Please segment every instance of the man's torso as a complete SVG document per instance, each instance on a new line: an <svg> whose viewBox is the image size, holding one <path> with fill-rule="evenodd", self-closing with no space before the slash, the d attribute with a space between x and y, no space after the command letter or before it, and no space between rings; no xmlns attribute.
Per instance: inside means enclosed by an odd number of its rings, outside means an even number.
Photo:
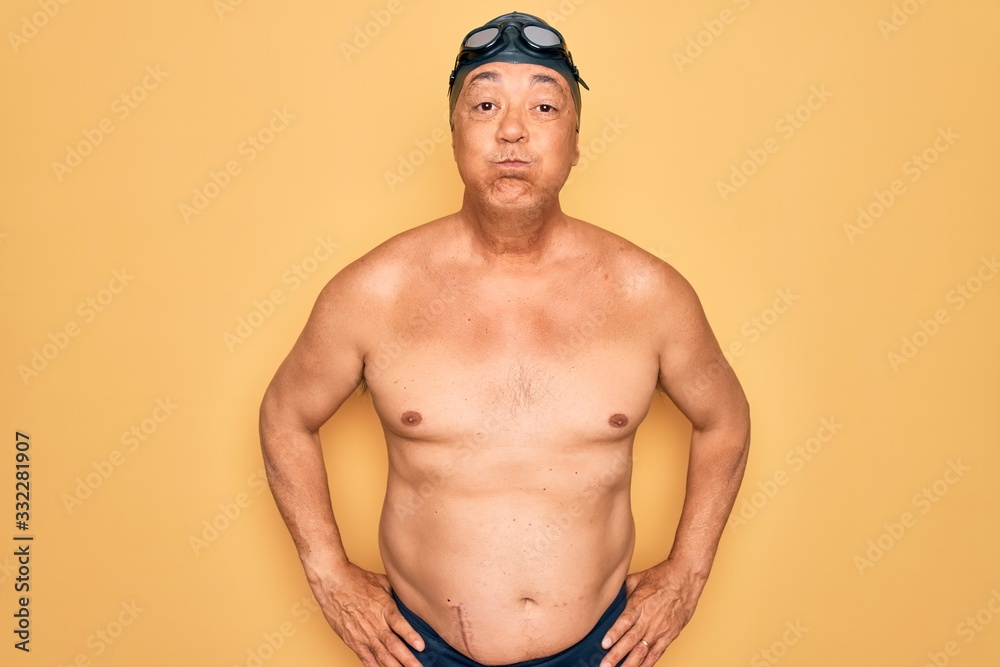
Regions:
<svg viewBox="0 0 1000 667"><path fill-rule="evenodd" d="M506 664L553 654L584 637L617 594L628 569L635 539L630 503L631 450L636 428L645 416L658 379L655 317L643 304L650 280L640 251L611 234L577 221L554 260L542 266L503 270L450 251L447 218L406 233L390 253L412 253L409 265L386 260L384 289L390 304L365 346L365 378L385 431L389 460L387 491L380 527L380 545L387 574L398 595L454 647L483 664Z"/></svg>

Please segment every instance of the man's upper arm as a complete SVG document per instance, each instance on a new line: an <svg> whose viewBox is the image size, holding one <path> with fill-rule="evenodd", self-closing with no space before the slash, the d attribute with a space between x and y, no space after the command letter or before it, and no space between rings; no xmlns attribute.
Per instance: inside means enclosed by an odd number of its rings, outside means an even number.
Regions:
<svg viewBox="0 0 1000 667"><path fill-rule="evenodd" d="M748 417L748 409L744 393L731 367L722 352L708 322L700 301L692 286L673 268L663 265L662 301L655 312L661 334L659 354L660 361L659 384L696 429L705 430Z"/></svg>
<svg viewBox="0 0 1000 667"><path fill-rule="evenodd" d="M365 300L359 297L357 268L353 264L331 279L319 295L305 326L287 357L283 361L267 390L262 407L262 425L266 416L284 427L300 428L316 433L356 388L362 379L364 362Z"/></svg>

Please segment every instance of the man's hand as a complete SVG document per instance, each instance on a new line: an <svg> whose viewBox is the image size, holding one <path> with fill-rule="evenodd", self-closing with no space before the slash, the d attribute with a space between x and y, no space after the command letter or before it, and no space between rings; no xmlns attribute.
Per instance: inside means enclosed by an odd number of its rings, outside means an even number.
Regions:
<svg viewBox="0 0 1000 667"><path fill-rule="evenodd" d="M649 569L627 576L625 581L628 600L625 609L603 639L602 647L611 649L601 663L601 667L615 667L627 657L622 667L652 667L693 615L704 584L704 579L690 574L688 570L668 559Z"/></svg>
<svg viewBox="0 0 1000 667"><path fill-rule="evenodd" d="M337 576L335 581L311 581L314 592L326 618L333 629L358 656L365 667L421 667L421 663L414 657L407 644L421 652L424 648L423 639L402 616L390 594L390 585L386 576L364 570L349 563ZM405 644L399 637L405 638Z"/></svg>

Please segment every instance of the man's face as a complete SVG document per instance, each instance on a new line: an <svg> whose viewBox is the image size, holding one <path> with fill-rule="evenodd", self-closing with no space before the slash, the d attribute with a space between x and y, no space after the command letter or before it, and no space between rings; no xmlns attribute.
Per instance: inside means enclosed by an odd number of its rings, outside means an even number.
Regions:
<svg viewBox="0 0 1000 667"><path fill-rule="evenodd" d="M491 207L514 208L543 207L555 200L571 169L579 160L576 110L567 82L555 71L540 65L494 62L484 64L468 74L454 110L452 144L459 173L469 193Z"/></svg>

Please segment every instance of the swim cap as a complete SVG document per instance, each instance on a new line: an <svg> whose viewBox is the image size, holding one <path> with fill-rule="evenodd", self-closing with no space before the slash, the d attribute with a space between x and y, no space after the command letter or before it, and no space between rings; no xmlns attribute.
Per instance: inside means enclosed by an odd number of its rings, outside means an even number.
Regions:
<svg viewBox="0 0 1000 667"><path fill-rule="evenodd" d="M500 16L467 34L463 40L449 82L450 111L449 118L453 118L454 110L467 74L484 63L499 62L535 64L555 70L567 81L576 107L578 131L581 107L580 85L589 90L588 86L580 77L571 55L561 34L540 18L527 14L515 12Z"/></svg>

